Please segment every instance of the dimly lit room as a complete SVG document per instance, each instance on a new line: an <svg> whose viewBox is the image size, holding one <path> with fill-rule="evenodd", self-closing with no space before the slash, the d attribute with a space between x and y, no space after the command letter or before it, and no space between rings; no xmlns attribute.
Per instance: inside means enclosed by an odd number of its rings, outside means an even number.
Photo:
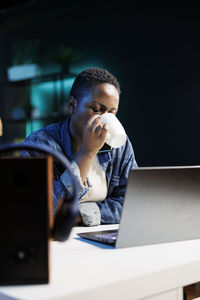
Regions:
<svg viewBox="0 0 200 300"><path fill-rule="evenodd" d="M180 5L171 5L161 2L154 5L150 2L139 3L135 1L117 0L95 2L90 0L9 0L0 2L0 182L2 213L1 223L4 246L0 252L0 299L42 299L114 299L185 300L200 299L200 235L198 231L200 224L199 212L200 204L200 143L199 138L200 86L200 9L184 2ZM91 234L108 230L118 232L114 240L107 246ZM123 142L116 146L109 139L114 139L113 135L122 135ZM7 151L13 151L16 158L7 156ZM31 278L31 267L37 261ZM17 235L23 233L17 243ZM62 166L56 166L59 160ZM90 106L95 101L95 108ZM108 113L109 119L104 118Z"/></svg>

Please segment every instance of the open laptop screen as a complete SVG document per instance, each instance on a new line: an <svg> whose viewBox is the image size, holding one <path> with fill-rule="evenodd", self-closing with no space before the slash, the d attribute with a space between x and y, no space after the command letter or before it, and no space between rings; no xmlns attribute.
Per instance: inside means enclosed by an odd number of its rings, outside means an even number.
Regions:
<svg viewBox="0 0 200 300"><path fill-rule="evenodd" d="M188 167L170 167L148 168L140 168L130 171L129 178L119 229L118 235L116 239L116 248L165 243L200 238L200 166L190 166ZM108 242L97 232L97 236L94 232L89 234L91 240L94 235L94 239L103 242ZM84 233L85 237L89 233ZM102 234L105 236L105 230Z"/></svg>

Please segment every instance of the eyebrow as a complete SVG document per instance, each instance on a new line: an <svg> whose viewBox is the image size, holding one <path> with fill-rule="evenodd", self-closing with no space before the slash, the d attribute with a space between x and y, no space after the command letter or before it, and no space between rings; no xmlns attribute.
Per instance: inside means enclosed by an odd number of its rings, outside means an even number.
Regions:
<svg viewBox="0 0 200 300"><path fill-rule="evenodd" d="M104 104L100 103L97 101L92 101L92 104L97 104L104 108L104 109L108 109L107 108ZM109 110L113 110L117 111L117 108L112 108Z"/></svg>

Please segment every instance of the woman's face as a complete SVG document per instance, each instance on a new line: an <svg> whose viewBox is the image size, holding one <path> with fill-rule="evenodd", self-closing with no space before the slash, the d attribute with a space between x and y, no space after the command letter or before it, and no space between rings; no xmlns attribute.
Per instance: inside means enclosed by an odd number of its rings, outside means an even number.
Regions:
<svg viewBox="0 0 200 300"><path fill-rule="evenodd" d="M74 108L74 112L71 116L71 120L73 128L73 130L77 135L82 136L83 128L87 120L96 114L102 115L107 112L115 114L117 113L119 104L119 94L117 89L111 84L104 83L98 85L91 90L93 91L89 91L87 95L83 96L84 97L77 102L74 98L74 102L73 104Z"/></svg>

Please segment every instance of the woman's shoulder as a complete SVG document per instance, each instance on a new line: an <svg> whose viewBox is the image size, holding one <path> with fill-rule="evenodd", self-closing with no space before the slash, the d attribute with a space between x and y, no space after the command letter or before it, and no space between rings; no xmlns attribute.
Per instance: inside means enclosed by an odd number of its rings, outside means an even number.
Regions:
<svg viewBox="0 0 200 300"><path fill-rule="evenodd" d="M32 132L25 140L25 142L42 142L47 143L52 142L59 143L61 132L63 125L67 120L59 122L50 124L47 126L38 130Z"/></svg>
<svg viewBox="0 0 200 300"><path fill-rule="evenodd" d="M48 130L45 129L47 128L43 128L41 129L40 129L31 133L24 141L23 143L26 144L36 143L39 144L44 144L51 147L52 148L56 150L60 150L60 148L59 144L56 139L56 138L52 136Z"/></svg>

